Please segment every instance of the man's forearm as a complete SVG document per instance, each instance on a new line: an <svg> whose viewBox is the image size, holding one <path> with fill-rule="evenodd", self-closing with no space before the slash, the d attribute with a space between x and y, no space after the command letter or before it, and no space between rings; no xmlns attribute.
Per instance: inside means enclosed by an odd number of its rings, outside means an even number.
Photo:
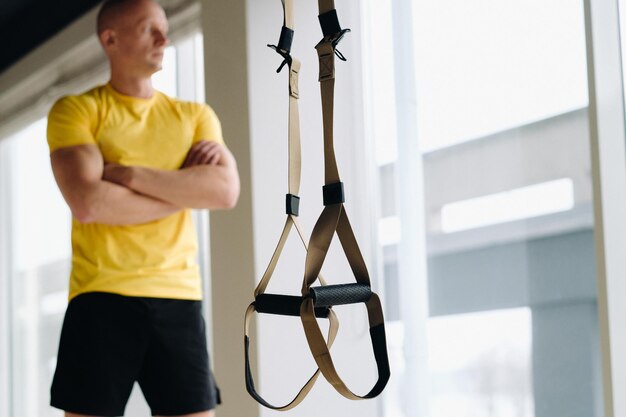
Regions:
<svg viewBox="0 0 626 417"><path fill-rule="evenodd" d="M127 225L147 223L170 215L182 209L170 203L147 196L141 195L123 186L102 180L92 185L86 192L80 213L73 213L81 223L98 223L112 225Z"/></svg>
<svg viewBox="0 0 626 417"><path fill-rule="evenodd" d="M127 181L123 185L139 193L163 200L180 207L217 209L234 207L239 195L239 180L236 168L230 165L198 165L174 171L163 170L141 167L132 167Z"/></svg>

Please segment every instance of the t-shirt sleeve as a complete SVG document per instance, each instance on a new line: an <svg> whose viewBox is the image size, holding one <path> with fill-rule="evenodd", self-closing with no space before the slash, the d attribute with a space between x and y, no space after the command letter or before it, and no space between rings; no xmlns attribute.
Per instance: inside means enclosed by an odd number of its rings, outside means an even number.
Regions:
<svg viewBox="0 0 626 417"><path fill-rule="evenodd" d="M96 144L93 127L96 119L95 110L84 100L76 96L67 96L58 100L53 106L48 114L47 139L51 153L60 148L86 144Z"/></svg>
<svg viewBox="0 0 626 417"><path fill-rule="evenodd" d="M214 141L221 143L224 143L220 121L211 107L205 104L197 104L197 118L196 127L193 140L193 144L201 140Z"/></svg>

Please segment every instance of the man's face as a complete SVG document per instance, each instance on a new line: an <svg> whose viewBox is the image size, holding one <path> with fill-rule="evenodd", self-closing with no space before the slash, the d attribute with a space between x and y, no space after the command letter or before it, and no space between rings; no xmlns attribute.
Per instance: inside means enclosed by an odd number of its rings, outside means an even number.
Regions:
<svg viewBox="0 0 626 417"><path fill-rule="evenodd" d="M140 0L131 5L128 9L119 15L109 33L104 33L101 37L106 52L113 64L137 75L148 76L161 69L164 50L169 41L167 37L168 27L167 19L163 10L157 3L149 0Z"/></svg>

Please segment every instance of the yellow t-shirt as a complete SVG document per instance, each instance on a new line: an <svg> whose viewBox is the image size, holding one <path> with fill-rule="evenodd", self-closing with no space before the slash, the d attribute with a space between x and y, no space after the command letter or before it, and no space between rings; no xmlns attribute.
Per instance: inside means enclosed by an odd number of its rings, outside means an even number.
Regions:
<svg viewBox="0 0 626 417"><path fill-rule="evenodd" d="M180 101L157 91L149 100L122 95L106 84L76 96L66 96L56 102L49 113L47 136L51 153L60 148L84 144L97 144L106 162L173 170L180 168L192 144L202 139L223 142L220 123L212 109L204 104ZM69 300L82 293L97 291L134 296L198 300L202 298L201 283L196 259L197 240L192 222L191 211L187 209L158 220L143 224L122 226L99 224L84 224L72 219L72 270L70 278Z"/></svg>

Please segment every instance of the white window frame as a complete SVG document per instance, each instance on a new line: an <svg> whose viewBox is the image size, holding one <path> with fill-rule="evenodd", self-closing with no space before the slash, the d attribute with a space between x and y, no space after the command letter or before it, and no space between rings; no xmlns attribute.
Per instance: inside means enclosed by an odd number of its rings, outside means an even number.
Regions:
<svg viewBox="0 0 626 417"><path fill-rule="evenodd" d="M390 0L393 30L393 63L395 83L403 82L401 89L396 84L395 93L396 121L397 125L397 150L396 173L397 189L396 204L399 220L402 225L402 232L398 244L398 275L403 289L400 293L401 316L403 324L405 372L406 378L401 383L408 383L413 394L404 400L404 410L408 415L425 416L429 415L429 389L428 384L427 353L428 288L426 264L425 217L423 201L424 189L422 156L417 141L417 121L415 73L413 34L413 6L411 2ZM371 85L376 76L365 69L373 66L374 60L367 46L363 45L363 56L366 85ZM368 116L364 120L375 120L375 109L367 108ZM368 149L374 149L375 140L368 134ZM364 10L364 16L371 15L370 11ZM380 410L379 414L384 416L384 410ZM364 2L364 8L368 7L368 2ZM394 53L401 50L407 53ZM371 155L370 160L376 159ZM370 128L368 132L375 131Z"/></svg>
<svg viewBox="0 0 626 417"><path fill-rule="evenodd" d="M10 241L11 233L11 223L9 217L10 201L0 198L0 245L0 416L11 417L12 391L11 382L12 378L11 341L9 336L12 319L12 303L11 296L12 292L10 276L12 253ZM10 192L9 185L10 185L8 156L4 145L0 142L0 195L6 195Z"/></svg>
<svg viewBox="0 0 626 417"><path fill-rule="evenodd" d="M595 237L598 290L598 301L604 396L604 416L609 417L626 417L626 318L626 305L623 301L626 297L626 263L623 256L626 240L626 154L625 114L618 4L618 0L584 0L586 29L589 96L589 118L591 146L595 226Z"/></svg>

